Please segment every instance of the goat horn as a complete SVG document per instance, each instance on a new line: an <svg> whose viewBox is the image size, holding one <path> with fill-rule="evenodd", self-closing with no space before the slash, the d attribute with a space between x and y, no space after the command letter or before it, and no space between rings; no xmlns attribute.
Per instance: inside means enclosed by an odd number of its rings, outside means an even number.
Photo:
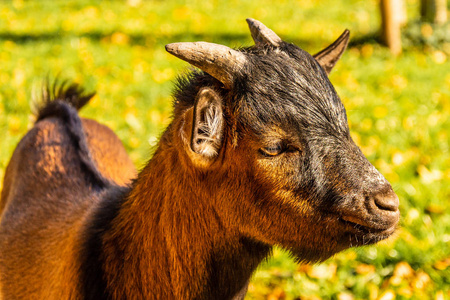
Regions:
<svg viewBox="0 0 450 300"><path fill-rule="evenodd" d="M282 42L281 38L273 31L266 26L264 24L257 20L249 18L246 19L246 20L250 29L252 37L254 41L257 46L260 45L269 44L278 47Z"/></svg>
<svg viewBox="0 0 450 300"><path fill-rule="evenodd" d="M174 43L166 45L166 51L200 69L217 79L224 84L226 88L231 89L237 72L243 67L247 60L244 54L238 51L232 49L226 46L204 42L187 42L185 43Z"/></svg>

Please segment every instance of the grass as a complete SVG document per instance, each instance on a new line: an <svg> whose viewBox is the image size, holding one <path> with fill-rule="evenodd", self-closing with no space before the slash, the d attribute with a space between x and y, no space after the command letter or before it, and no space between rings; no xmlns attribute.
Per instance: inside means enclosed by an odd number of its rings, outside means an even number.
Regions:
<svg viewBox="0 0 450 300"><path fill-rule="evenodd" d="M313 53L330 43L346 28L350 29L354 41L330 77L347 109L352 136L368 158L393 185L401 200L401 227L396 236L375 246L346 250L319 266L297 265L281 249L275 249L273 258L264 263L254 274L247 299L443 299L450 296L450 136L450 56L448 43L440 47L407 48L401 56L395 57L368 37L374 36L379 27L378 2L374 0L362 1L295 1L291 0L229 1L221 0L199 1L69 1L16 1L0 3L0 133L0 180L15 146L32 124L30 110L31 92L45 77L58 75L82 83L90 90L97 90L97 95L82 112L83 116L97 119L112 128L122 140L136 165L141 167L148 159L151 148L170 120L172 83L176 76L187 68L187 64L164 52L164 45L173 42L202 40L236 47L252 45L245 18L250 17L261 20L284 38ZM413 19L418 14L418 1L408 0L408 10Z"/></svg>

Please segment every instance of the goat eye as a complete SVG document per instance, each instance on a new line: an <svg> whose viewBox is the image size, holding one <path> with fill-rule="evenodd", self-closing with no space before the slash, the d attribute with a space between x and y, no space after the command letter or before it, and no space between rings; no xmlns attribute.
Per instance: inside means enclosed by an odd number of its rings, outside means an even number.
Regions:
<svg viewBox="0 0 450 300"><path fill-rule="evenodd" d="M265 156L271 157L276 156L284 152L285 148L282 144L276 144L268 147L262 148L260 149L260 153L264 155Z"/></svg>

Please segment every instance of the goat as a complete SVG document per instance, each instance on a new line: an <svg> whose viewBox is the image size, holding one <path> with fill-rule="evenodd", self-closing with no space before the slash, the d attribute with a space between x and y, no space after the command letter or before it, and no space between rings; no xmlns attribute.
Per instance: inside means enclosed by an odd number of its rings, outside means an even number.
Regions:
<svg viewBox="0 0 450 300"><path fill-rule="evenodd" d="M347 29L333 44L313 56L282 39L259 21L247 19L256 46L237 50L205 42L168 44L165 50L200 69L178 79L175 93L173 120L162 135L152 159L129 185L118 184L102 170L102 158L92 154L101 150L87 138L93 131L79 117L76 110L83 101L83 93L79 88L69 96L61 88L52 101L45 101L38 114L38 121L17 146L6 172L2 202L3 208L0 227L0 273L1 291L4 299L243 299L250 276L263 259L270 256L272 246L277 245L291 252L298 262L319 262L348 247L375 243L390 236L395 230L399 219L398 198L387 181L369 162L351 139L344 107L327 76L346 48L349 38ZM127 158L117 156L116 163L126 165Z"/></svg>

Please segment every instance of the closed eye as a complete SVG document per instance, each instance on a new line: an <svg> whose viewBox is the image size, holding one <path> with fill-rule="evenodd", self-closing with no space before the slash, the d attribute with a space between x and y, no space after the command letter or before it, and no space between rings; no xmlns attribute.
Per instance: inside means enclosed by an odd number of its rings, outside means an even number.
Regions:
<svg viewBox="0 0 450 300"><path fill-rule="evenodd" d="M259 150L261 154L268 157L275 156L276 156L282 153L284 151L283 147L284 148L282 144L280 143L281 144L277 144L262 148Z"/></svg>
<svg viewBox="0 0 450 300"><path fill-rule="evenodd" d="M280 142L280 143L274 144L267 147L260 148L259 151L263 156L268 157L274 157L286 152L296 152L300 150L296 147L289 145L284 144L286 143Z"/></svg>

